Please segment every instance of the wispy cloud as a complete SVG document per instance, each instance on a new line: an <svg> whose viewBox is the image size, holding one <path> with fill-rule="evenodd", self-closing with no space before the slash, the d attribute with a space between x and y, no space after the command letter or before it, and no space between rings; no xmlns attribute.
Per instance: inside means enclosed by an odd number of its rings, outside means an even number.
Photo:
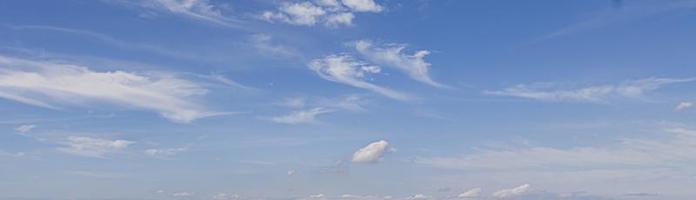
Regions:
<svg viewBox="0 0 696 200"><path fill-rule="evenodd" d="M271 22L282 22L294 25L309 26L314 26L318 24L322 24L328 27L348 26L353 25L353 21L355 17L355 12L373 12L375 13L383 11L383 7L372 0L321 0L316 2L309 1L290 3L284 3L279 6L276 11L264 11L260 16L261 19Z"/></svg>
<svg viewBox="0 0 696 200"><path fill-rule="evenodd" d="M475 199L479 197L482 190L481 188L475 188L468 190L456 196L459 198L464 199Z"/></svg>
<svg viewBox="0 0 696 200"><path fill-rule="evenodd" d="M135 142L131 141L123 140L113 140L97 138L76 136L69 136L63 145L66 146L57 149L63 152L80 156L92 157L99 158L103 158L105 154L118 152L123 150Z"/></svg>
<svg viewBox="0 0 696 200"><path fill-rule="evenodd" d="M22 134L27 133L34 129L37 126L33 124L23 124L25 125L21 125L15 128L15 132L16 131Z"/></svg>
<svg viewBox="0 0 696 200"><path fill-rule="evenodd" d="M669 135L661 139L625 139L620 143L609 146L562 148L540 147L534 147L506 150L483 150L459 157L437 157L419 160L418 162L441 168L468 170L529 170L558 169L587 170L610 169L631 167L632 169L639 168L654 168L662 166L683 166L692 160L696 160L696 156L687 152L696 151L696 131L682 128L666 129Z"/></svg>
<svg viewBox="0 0 696 200"><path fill-rule="evenodd" d="M565 88L561 87L557 84L545 83L529 84L531 85L522 84L500 90L492 91L485 91L484 93L489 95L514 97L553 102L578 102L601 103L605 103L613 99L622 98L643 98L648 93L659 89L667 85L679 83L683 83L696 81L696 78L677 79L669 78L647 78L645 79L625 81L623 83L611 85L601 85L573 88Z"/></svg>
<svg viewBox="0 0 696 200"><path fill-rule="evenodd" d="M154 157L168 157L176 155L182 152L184 152L188 150L188 148L184 147L181 147L177 148L159 148L147 149L144 151L145 155L151 156Z"/></svg>
<svg viewBox="0 0 696 200"><path fill-rule="evenodd" d="M355 163L368 163L375 162L381 159L384 154L389 151L389 144L386 140L381 140L369 144L366 146L356 151L353 155L351 161Z"/></svg>
<svg viewBox="0 0 696 200"><path fill-rule="evenodd" d="M429 62L425 61L425 56L429 55L431 51L421 50L414 52L411 56L403 52L407 45L401 44L393 44L381 46L377 45L372 42L365 40L355 41L355 49L368 60L373 63L386 66L393 67L409 75L412 79L436 87L444 88L446 86L435 81L431 78L429 73L431 65Z"/></svg>
<svg viewBox="0 0 696 200"><path fill-rule="evenodd" d="M612 25L638 20L665 13L679 11L687 11L696 7L696 1L690 0L677 0L675 1L626 1L621 3L619 7L609 7L594 14L589 18L573 23L572 24L550 33L535 41L538 41L550 39L565 35L592 30Z"/></svg>
<svg viewBox="0 0 696 200"><path fill-rule="evenodd" d="M399 100L407 100L411 98L408 95L380 86L367 82L366 77L371 74L377 74L381 72L381 69L377 66L364 63L359 61L348 55L331 55L324 58L313 60L309 65L310 69L314 70L319 76L327 80L344 84L359 88L366 89L391 98Z"/></svg>
<svg viewBox="0 0 696 200"><path fill-rule="evenodd" d="M92 71L88 67L42 61L22 59L0 56L0 62L5 68L0 70L0 94L0 98L11 100L30 105L51 108L55 108L67 104L79 106L89 106L91 102L108 103L115 105L159 112L163 117L175 122L186 122L205 117L223 114L224 113L207 111L204 107L194 101L195 97L204 95L209 91L196 83L170 75L162 74L140 74L121 71L108 71L104 72Z"/></svg>
<svg viewBox="0 0 696 200"><path fill-rule="evenodd" d="M528 184L524 184L517 187L506 189L502 189L497 191L493 193L493 196L499 198L509 198L522 195L528 192L529 192L531 186Z"/></svg>
<svg viewBox="0 0 696 200"><path fill-rule="evenodd" d="M146 0L142 1L128 2L130 3L155 10L166 12L196 20L228 27L239 28L244 28L244 22L234 17L227 16L223 15L216 5L212 4L209 0Z"/></svg>
<svg viewBox="0 0 696 200"><path fill-rule="evenodd" d="M119 39L106 34L86 30L62 27L38 25L16 25L9 27L15 30L32 30L43 31L58 32L82 37L92 39L117 48L122 49L138 51L175 58L191 60L199 60L204 56L193 53L182 52L147 44L143 44L142 42L130 42Z"/></svg>
<svg viewBox="0 0 696 200"><path fill-rule="evenodd" d="M323 114L334 112L334 110L329 109L321 107L316 107L318 108L314 108L307 110L302 110L293 112L287 115L279 116L271 118L272 121L277 123L290 124L292 125L306 123L316 123L316 117Z"/></svg>

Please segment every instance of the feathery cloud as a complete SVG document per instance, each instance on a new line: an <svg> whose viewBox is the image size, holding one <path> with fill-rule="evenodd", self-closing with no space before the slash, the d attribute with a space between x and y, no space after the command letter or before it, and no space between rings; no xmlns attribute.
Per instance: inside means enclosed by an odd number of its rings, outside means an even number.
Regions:
<svg viewBox="0 0 696 200"><path fill-rule="evenodd" d="M391 98L401 100L407 100L411 98L409 96L393 90L370 83L365 80L366 76L370 74L376 74L381 72L381 68L377 66L366 64L356 60L352 57L347 55L331 55L324 58L312 60L308 66L317 73L321 77L327 80L344 84L359 88L366 89Z"/></svg>
<svg viewBox="0 0 696 200"><path fill-rule="evenodd" d="M333 110L322 107L318 107L307 110L296 111L287 115L274 117L270 119L274 122L293 125L297 124L308 123L312 123L316 122L316 117L322 114L330 113L335 111Z"/></svg>
<svg viewBox="0 0 696 200"><path fill-rule="evenodd" d="M429 72L431 64L423 59L431 53L426 50L421 50L416 52L411 55L406 54L402 51L407 47L403 44L396 44L384 46L379 46L367 40L362 40L355 42L354 46L357 51L369 61L376 64L395 68L407 74L413 79L420 82L436 87L444 88L446 86L435 81L431 78Z"/></svg>
<svg viewBox="0 0 696 200"><path fill-rule="evenodd" d="M88 106L93 102L104 103L157 112L164 117L175 122L188 122L205 117L223 114L208 111L201 105L194 102L195 97L205 95L208 91L197 83L171 75L159 74L139 74L122 71L108 71L104 72L94 71L82 66L12 58L0 56L0 63L4 68L0 70L0 98L11 100L30 105L54 109L66 104L81 106Z"/></svg>
<svg viewBox="0 0 696 200"><path fill-rule="evenodd" d="M504 189L499 190L493 193L493 196L499 198L508 198L518 196L528 192L529 191L531 186L528 184L524 184L514 188Z"/></svg>
<svg viewBox="0 0 696 200"><path fill-rule="evenodd" d="M456 196L459 198L466 199L470 199L477 198L479 197L482 190L481 188L475 188L468 190Z"/></svg>
<svg viewBox="0 0 696 200"><path fill-rule="evenodd" d="M66 146L58 148L58 150L63 152L80 156L92 157L99 158L103 158L105 154L111 153L118 152L125 149L130 145L134 143L133 141L121 140L112 140L97 138L86 137L76 136L70 136L64 144L62 144Z"/></svg>
<svg viewBox="0 0 696 200"><path fill-rule="evenodd" d="M230 27L240 28L241 21L231 17L225 16L208 0L147 0L145 1L140 1L140 6L157 10L164 11L197 20L214 24Z"/></svg>
<svg viewBox="0 0 696 200"><path fill-rule="evenodd" d="M23 134L23 133L27 133L29 132L37 126L33 124L23 124L25 125L21 125L15 128L15 132L16 131Z"/></svg>
<svg viewBox="0 0 696 200"><path fill-rule="evenodd" d="M151 149L146 149L144 152L146 155L154 157L166 157L173 156L179 153L184 152L188 150L188 148L182 147L178 148L171 148Z"/></svg>
<svg viewBox="0 0 696 200"><path fill-rule="evenodd" d="M692 102L681 102L675 106L674 110L676 111L680 111L688 109L694 106L694 103Z"/></svg>
<svg viewBox="0 0 696 200"><path fill-rule="evenodd" d="M619 84L611 85L602 85L577 88L558 88L556 84L548 84L550 83L526 85L522 84L496 91L486 91L483 93L491 95L524 98L542 101L559 102L578 102L603 103L616 98L642 98L648 93L659 89L667 85L681 83L691 82L696 81L696 78L677 79L667 78L648 78L644 79L625 81Z"/></svg>

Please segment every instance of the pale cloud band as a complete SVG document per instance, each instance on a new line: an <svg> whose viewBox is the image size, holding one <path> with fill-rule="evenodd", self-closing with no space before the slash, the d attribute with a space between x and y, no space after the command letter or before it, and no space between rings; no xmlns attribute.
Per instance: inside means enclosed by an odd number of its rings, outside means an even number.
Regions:
<svg viewBox="0 0 696 200"><path fill-rule="evenodd" d="M30 60L0 56L0 65L4 65L0 72L0 98L11 100L30 105L54 109L58 109L63 105L81 106L86 107L93 103L106 103L118 106L155 111L173 122L188 122L200 118L222 114L222 113L208 111L205 107L196 102L196 97L200 97L206 94L208 90L195 82L179 78L173 75L163 74L141 74L122 71L109 71L103 72L95 71L83 66L65 64L36 60Z"/></svg>

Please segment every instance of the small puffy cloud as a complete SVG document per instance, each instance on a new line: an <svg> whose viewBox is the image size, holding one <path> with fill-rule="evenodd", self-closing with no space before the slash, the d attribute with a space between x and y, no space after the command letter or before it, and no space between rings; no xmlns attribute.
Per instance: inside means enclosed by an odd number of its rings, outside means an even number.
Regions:
<svg viewBox="0 0 696 200"><path fill-rule="evenodd" d="M277 123L289 124L292 125L306 123L312 123L316 122L316 117L319 115L328 113L333 112L333 110L321 107L311 109L307 110L296 111L287 115L274 117L270 120Z"/></svg>
<svg viewBox="0 0 696 200"><path fill-rule="evenodd" d="M313 194L315 195L310 195L310 198L315 199L321 199L325 198L325 195L323 194Z"/></svg>
<svg viewBox="0 0 696 200"><path fill-rule="evenodd" d="M15 128L15 132L16 131L20 133L27 133L29 132L37 126L33 124L23 124L25 125L21 125Z"/></svg>
<svg viewBox="0 0 696 200"><path fill-rule="evenodd" d="M212 196L212 199L217 200L232 200L241 199L241 196L237 194L219 193Z"/></svg>
<svg viewBox="0 0 696 200"><path fill-rule="evenodd" d="M348 1L326 0L318 0L313 2L309 1L290 3L283 3L274 11L265 11L261 13L260 18L270 22L282 22L294 25L307 26L313 26L320 24L330 27L348 26L353 25L353 20L355 17L355 12L381 12L384 8L372 0L352 0Z"/></svg>
<svg viewBox="0 0 696 200"><path fill-rule="evenodd" d="M117 152L121 151L125 149L130 145L134 143L133 141L121 140L112 140L96 138L76 136L67 137L67 141L64 143L65 147L61 147L57 150L67 153L76 155L89 157L102 158L105 154Z"/></svg>
<svg viewBox="0 0 696 200"><path fill-rule="evenodd" d="M182 147L178 148L172 148L152 149L146 149L144 152L146 155L154 157L166 157L173 156L181 152L187 151L189 149Z"/></svg>
<svg viewBox="0 0 696 200"><path fill-rule="evenodd" d="M352 57L347 55L331 55L324 58L314 60L309 63L309 68L316 72L321 78L331 81L348 85L359 88L366 89L391 98L401 100L408 100L410 97L399 92L380 86L374 84L367 81L366 77L371 74L377 74L381 72L381 69L377 66L364 63L356 60Z"/></svg>
<svg viewBox="0 0 696 200"><path fill-rule="evenodd" d="M429 62L425 61L425 57L431 53L426 50L421 50L410 55L403 52L407 45L399 44L380 46L376 45L369 41L365 40L361 40L354 43L355 49L369 61L377 64L395 68L409 75L414 80L436 87L446 87L446 86L435 81L431 78L429 72L431 65Z"/></svg>
<svg viewBox="0 0 696 200"><path fill-rule="evenodd" d="M575 88L567 88L561 87L557 84L547 83L540 83L527 85L522 84L495 91L486 91L483 93L491 95L514 97L553 102L576 102L599 103L603 103L613 99L622 98L642 98L649 92L657 90L667 85L681 83L696 81L696 78L681 79L663 78L647 78L645 79L633 80L627 81L617 84L598 85Z"/></svg>
<svg viewBox="0 0 696 200"><path fill-rule="evenodd" d="M209 91L198 83L180 78L173 75L152 73L143 74L121 71L94 71L86 67L73 65L6 57L0 55L0 65L4 65L0 72L0 99L6 99L30 105L52 109L56 109L62 105L89 106L93 103L106 103L112 105L145 110L155 111L165 118L175 122L189 122L200 118L222 114L220 113L207 111L203 105L196 103L196 98L204 95Z"/></svg>
<svg viewBox="0 0 696 200"><path fill-rule="evenodd" d="M375 142L371 143L355 152L354 153L352 157L351 161L355 163L366 163L378 161L388 150L389 146L388 142L384 140L382 140Z"/></svg>
<svg viewBox="0 0 696 200"><path fill-rule="evenodd" d="M674 107L675 111L680 111L688 109L694 106L694 103L692 102L680 102L675 108Z"/></svg>
<svg viewBox="0 0 696 200"><path fill-rule="evenodd" d="M518 196L526 193L529 191L531 186L528 184L524 184L517 187L508 189L502 189L497 191L493 193L493 196L499 198L506 198Z"/></svg>
<svg viewBox="0 0 696 200"><path fill-rule="evenodd" d="M357 12L381 12L383 9L383 7L379 5L373 0L342 0L343 5Z"/></svg>
<svg viewBox="0 0 696 200"><path fill-rule="evenodd" d="M287 173L288 176L293 176L296 172L297 171L290 169L292 170L288 170Z"/></svg>
<svg viewBox="0 0 696 200"><path fill-rule="evenodd" d="M459 198L465 199L469 199L478 198L479 197L482 190L481 188L474 188L472 189L471 189L462 193L457 196Z"/></svg>

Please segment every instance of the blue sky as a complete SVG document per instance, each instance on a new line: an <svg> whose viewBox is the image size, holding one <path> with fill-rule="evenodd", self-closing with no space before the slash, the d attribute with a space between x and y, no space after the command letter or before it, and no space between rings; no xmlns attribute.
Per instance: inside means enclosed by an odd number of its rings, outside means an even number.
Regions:
<svg viewBox="0 0 696 200"><path fill-rule="evenodd" d="M0 199L470 199L694 199L696 183L696 94L695 39L696 0L487 1L303 0L148 0L52 1L0 1L0 149Z"/></svg>

